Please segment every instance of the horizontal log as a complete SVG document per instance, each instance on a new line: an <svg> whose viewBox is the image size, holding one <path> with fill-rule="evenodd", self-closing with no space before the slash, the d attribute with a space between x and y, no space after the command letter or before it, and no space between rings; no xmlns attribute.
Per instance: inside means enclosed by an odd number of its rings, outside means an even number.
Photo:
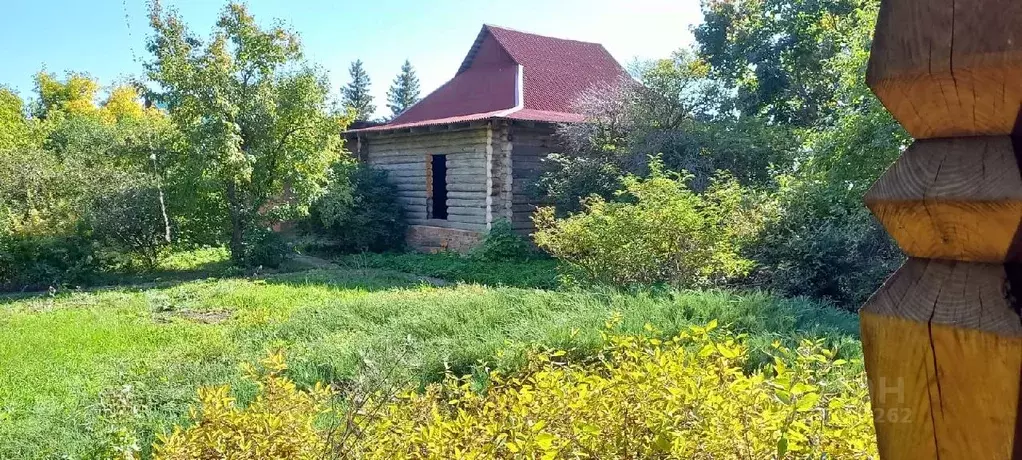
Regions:
<svg viewBox="0 0 1022 460"><path fill-rule="evenodd" d="M422 133L401 135L379 136L374 136L363 140L364 143L371 145L389 143L416 142L431 141L435 139L440 139L449 141L459 139L471 139L476 138L481 139L485 139L487 130L483 129L472 129L470 130L464 130L434 133Z"/></svg>
<svg viewBox="0 0 1022 460"><path fill-rule="evenodd" d="M476 199L485 201L486 197L485 191L481 190L477 191L452 191L448 190L448 199Z"/></svg>
<svg viewBox="0 0 1022 460"><path fill-rule="evenodd" d="M486 208L468 207L450 207L450 205L447 209L449 215L454 216L480 216L485 217L486 213Z"/></svg>
<svg viewBox="0 0 1022 460"><path fill-rule="evenodd" d="M395 201L402 204L409 205L420 205L425 206L428 200L424 197L403 197L399 196L395 197Z"/></svg>
<svg viewBox="0 0 1022 460"><path fill-rule="evenodd" d="M367 162L370 165L374 167L381 168L391 165L414 165L424 168L427 163L425 155L420 156L382 157L370 157Z"/></svg>
<svg viewBox="0 0 1022 460"><path fill-rule="evenodd" d="M425 192L426 187L424 183L398 182L394 182L393 185L397 188L399 192L421 191Z"/></svg>
<svg viewBox="0 0 1022 460"><path fill-rule="evenodd" d="M402 170L401 174L393 174L388 177L389 182L415 182L425 184L427 176L426 172L403 171Z"/></svg>
<svg viewBox="0 0 1022 460"><path fill-rule="evenodd" d="M481 232L486 231L486 227L485 223L473 223L447 220L416 218L409 218L408 223L412 225L419 225L458 229Z"/></svg>
<svg viewBox="0 0 1022 460"><path fill-rule="evenodd" d="M1005 298L1004 289L1010 277L1002 264L984 264L910 258L859 311L865 365L871 389L873 409L886 415L875 422L880 458L1001 458L1012 458L1013 445L1018 443L1016 425L1019 396L1019 376L1022 371L1022 324L1013 298Z"/></svg>
<svg viewBox="0 0 1022 460"><path fill-rule="evenodd" d="M472 224L486 224L486 215L470 215L452 214L448 214L448 220L452 222L456 222Z"/></svg>
<svg viewBox="0 0 1022 460"><path fill-rule="evenodd" d="M477 168L463 167L465 168L449 169L447 171L447 177L459 176L463 176L486 177L486 170L483 168Z"/></svg>
<svg viewBox="0 0 1022 460"><path fill-rule="evenodd" d="M413 197L419 197L426 198L426 192L424 188L420 190L399 190L396 195L398 197L412 198Z"/></svg>
<svg viewBox="0 0 1022 460"><path fill-rule="evenodd" d="M485 137L478 137L440 138L432 138L428 139L424 138L399 142L381 142L364 144L363 149L368 149L376 151L383 150L426 149L447 149L469 147L481 147L485 145Z"/></svg>
<svg viewBox="0 0 1022 460"><path fill-rule="evenodd" d="M485 151L480 148L474 149L470 148L460 149L451 148L442 150L428 149L402 150L398 151L378 152L370 152L366 157L371 164L382 164L412 162L425 162L433 155L448 155L448 160L467 159L485 159Z"/></svg>
<svg viewBox="0 0 1022 460"><path fill-rule="evenodd" d="M1022 210L1022 183L1012 141L1008 135L983 137L919 140L910 146L898 160L874 185L864 197L867 205L905 252L913 257L984 262L1022 261L1016 235Z"/></svg>
<svg viewBox="0 0 1022 460"><path fill-rule="evenodd" d="M432 155L452 155L475 154L485 154L485 147L477 146L446 146L442 147L430 147L375 150L362 151L370 153L365 158L379 157L408 156L417 156L426 157Z"/></svg>
<svg viewBox="0 0 1022 460"><path fill-rule="evenodd" d="M418 162L396 163L384 163L373 166L379 169L389 171L425 171L427 164L424 160Z"/></svg>
<svg viewBox="0 0 1022 460"><path fill-rule="evenodd" d="M447 185L447 190L457 192L464 192L477 191L485 195L486 187L486 183L484 182L469 183L457 182L449 182Z"/></svg>
<svg viewBox="0 0 1022 460"><path fill-rule="evenodd" d="M486 209L486 202L484 198L476 199L454 199L448 198L446 202L449 207L470 207Z"/></svg>

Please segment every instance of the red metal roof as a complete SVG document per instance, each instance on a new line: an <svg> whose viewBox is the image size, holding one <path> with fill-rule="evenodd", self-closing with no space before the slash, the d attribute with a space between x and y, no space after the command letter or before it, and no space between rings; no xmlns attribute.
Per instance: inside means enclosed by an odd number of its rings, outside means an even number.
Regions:
<svg viewBox="0 0 1022 460"><path fill-rule="evenodd" d="M455 77L387 124L352 131L376 131L498 118L552 122L581 122L582 116L572 112L572 104L581 93L596 85L616 83L628 75L601 44L541 36L493 26L484 25Z"/></svg>
<svg viewBox="0 0 1022 460"><path fill-rule="evenodd" d="M496 39L518 64L524 66L524 109L572 113L572 105L581 93L595 85L617 83L628 74L601 44L553 38L491 26L484 26Z"/></svg>

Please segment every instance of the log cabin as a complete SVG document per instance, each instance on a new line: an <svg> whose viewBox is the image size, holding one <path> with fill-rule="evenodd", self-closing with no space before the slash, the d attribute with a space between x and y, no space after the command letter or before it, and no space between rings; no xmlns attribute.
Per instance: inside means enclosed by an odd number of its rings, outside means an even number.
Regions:
<svg viewBox="0 0 1022 460"><path fill-rule="evenodd" d="M346 145L360 160L385 170L395 184L409 224L407 242L411 248L423 251L449 250L465 251L473 247L495 222L506 219L521 235L532 232L531 213L542 201L533 190L541 173L542 159L557 149L554 135L557 124L583 121L583 116L573 111L574 103L582 93L596 86L620 84L628 74L601 44L547 37L484 24L454 77L388 123L345 131Z"/></svg>

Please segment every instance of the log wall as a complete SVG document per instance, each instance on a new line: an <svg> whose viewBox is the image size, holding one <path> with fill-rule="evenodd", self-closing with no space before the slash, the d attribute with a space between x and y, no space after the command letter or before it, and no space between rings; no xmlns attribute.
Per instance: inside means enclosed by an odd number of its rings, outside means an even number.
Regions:
<svg viewBox="0 0 1022 460"><path fill-rule="evenodd" d="M929 0L882 0L866 76L869 87L915 140L867 193L865 203L910 258L860 309L860 328L880 459L1022 459L1022 269L1022 167L1022 121L1018 115L1022 100L1022 4L1016 0L979 0L968 2Z"/></svg>
<svg viewBox="0 0 1022 460"><path fill-rule="evenodd" d="M508 220L520 234L526 235L534 231L531 216L537 206L548 203L539 197L535 187L544 169L543 158L556 149L552 142L553 126L495 120L488 123L454 129L440 127L420 132L382 133L365 134L356 139L359 147L358 157L375 167L388 171L390 179L398 189L397 200L404 206L406 217L412 226L426 226L483 233L499 220ZM431 155L447 154L447 219L430 219L428 210L431 205Z"/></svg>
<svg viewBox="0 0 1022 460"><path fill-rule="evenodd" d="M511 174L513 178L511 190L512 198L511 212L512 216L512 224L516 231L524 235L531 234L535 230L531 217L537 206L549 204L549 200L543 199L538 192L536 185L547 166L542 160L552 152L559 151L554 141L554 128L550 125L536 125L532 126L515 124L511 130L513 148L511 154Z"/></svg>
<svg viewBox="0 0 1022 460"><path fill-rule="evenodd" d="M488 197L487 164L490 130L486 125L457 130L426 132L371 134L362 138L360 157L375 167L388 171L390 179L398 188L398 201L404 205L406 217L411 225L424 225L481 232L487 229L487 202ZM447 154L448 220L427 219L427 192L430 175L429 162L431 155Z"/></svg>

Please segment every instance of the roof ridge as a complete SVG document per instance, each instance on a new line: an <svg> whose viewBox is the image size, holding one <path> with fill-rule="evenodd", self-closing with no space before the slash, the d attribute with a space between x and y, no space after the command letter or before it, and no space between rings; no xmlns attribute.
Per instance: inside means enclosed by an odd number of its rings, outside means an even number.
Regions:
<svg viewBox="0 0 1022 460"><path fill-rule="evenodd" d="M574 39L557 37L533 32L525 31L518 29L487 23L483 23L484 28L489 28L508 31L516 33L534 36L555 40L578 43L603 46L600 42L587 41Z"/></svg>

